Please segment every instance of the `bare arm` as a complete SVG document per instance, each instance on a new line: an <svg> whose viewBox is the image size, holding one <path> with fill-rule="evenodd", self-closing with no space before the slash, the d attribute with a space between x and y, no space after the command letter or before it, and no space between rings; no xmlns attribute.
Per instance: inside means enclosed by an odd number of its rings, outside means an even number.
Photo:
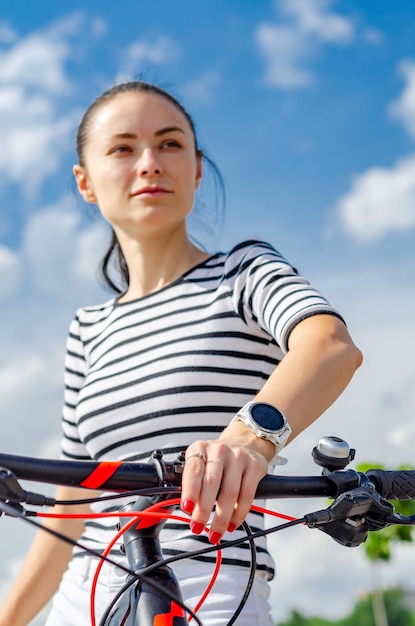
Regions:
<svg viewBox="0 0 415 626"><path fill-rule="evenodd" d="M324 412L345 389L362 360L361 352L355 346L343 322L333 315L317 315L300 322L292 331L289 341L289 351L256 396L255 400L267 402L279 408L286 416L292 429L292 439L304 430ZM206 523L219 490L215 514L210 531L210 540L215 544L228 527L232 528L239 525L245 518L252 503L259 480L265 475L274 452L273 444L256 436L240 420L228 425L217 441L197 441L188 448L187 455L201 451L209 461L205 465L200 458L194 456L187 461L183 477L182 508L192 513L192 524L194 532L199 532Z"/></svg>
<svg viewBox="0 0 415 626"><path fill-rule="evenodd" d="M63 574L71 557L72 549L70 545L55 538L46 532L39 530L28 553L21 570L14 583L3 605L0 609L0 626L26 626L48 602L57 589ZM76 540L81 536L84 526L84 520L47 519L44 525L54 529ZM59 487L55 497L60 500L67 500L85 498L86 490L66 487ZM86 513L90 511L89 505L75 505L73 506L57 506L53 508L53 513Z"/></svg>
<svg viewBox="0 0 415 626"><path fill-rule="evenodd" d="M291 440L316 420L325 410L329 408L344 390L362 361L362 354L354 344L343 322L335 316L327 315L317 315L306 319L295 327L289 338L289 351L257 395L256 399L274 404L286 415L293 431Z"/></svg>

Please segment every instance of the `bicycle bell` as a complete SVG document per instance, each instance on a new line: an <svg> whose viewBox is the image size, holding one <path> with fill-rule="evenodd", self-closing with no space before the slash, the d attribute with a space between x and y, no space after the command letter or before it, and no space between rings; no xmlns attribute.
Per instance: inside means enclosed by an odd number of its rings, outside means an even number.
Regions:
<svg viewBox="0 0 415 626"><path fill-rule="evenodd" d="M349 444L344 440L335 436L327 436L321 438L318 442L317 446L312 450L312 455L315 463L330 471L334 471L344 469L355 457L355 449L349 447Z"/></svg>

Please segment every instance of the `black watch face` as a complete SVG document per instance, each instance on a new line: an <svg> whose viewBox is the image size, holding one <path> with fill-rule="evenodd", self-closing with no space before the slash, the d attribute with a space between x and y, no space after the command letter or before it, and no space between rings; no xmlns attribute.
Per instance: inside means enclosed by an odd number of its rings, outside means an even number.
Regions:
<svg viewBox="0 0 415 626"><path fill-rule="evenodd" d="M270 431L280 431L285 425L285 419L281 412L273 406L263 403L255 403L250 407L251 416L260 428Z"/></svg>

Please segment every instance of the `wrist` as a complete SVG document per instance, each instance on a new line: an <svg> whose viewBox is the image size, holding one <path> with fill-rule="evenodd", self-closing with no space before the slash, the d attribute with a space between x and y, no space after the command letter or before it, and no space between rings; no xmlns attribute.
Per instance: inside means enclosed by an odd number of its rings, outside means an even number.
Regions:
<svg viewBox="0 0 415 626"><path fill-rule="evenodd" d="M255 453L261 454L269 465L275 453L275 445L271 442L260 438L256 435L240 420L236 420L231 422L221 434L218 439L232 446L240 446L248 449Z"/></svg>
<svg viewBox="0 0 415 626"><path fill-rule="evenodd" d="M273 465L280 465L286 463L286 459L278 455L287 442L292 432L287 420L282 412L273 405L265 402L257 401L250 401L242 407L231 421L231 425L238 422L242 422L253 435L261 441L266 441L272 444L274 451L269 463Z"/></svg>

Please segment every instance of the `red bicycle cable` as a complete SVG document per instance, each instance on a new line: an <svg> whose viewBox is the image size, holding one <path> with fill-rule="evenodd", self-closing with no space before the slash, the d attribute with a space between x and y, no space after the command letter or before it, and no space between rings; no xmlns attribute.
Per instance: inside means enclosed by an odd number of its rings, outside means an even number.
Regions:
<svg viewBox="0 0 415 626"><path fill-rule="evenodd" d="M284 514L265 508L254 505L251 508L251 510L275 517L289 521L296 521L298 518Z"/></svg>
<svg viewBox="0 0 415 626"><path fill-rule="evenodd" d="M217 557L216 559L215 568L210 581L200 599L193 610L194 613L197 613L207 598L217 579L220 569L222 562L222 550L218 550L216 553ZM188 620L189 623L192 619L192 616L190 614Z"/></svg>
<svg viewBox="0 0 415 626"><path fill-rule="evenodd" d="M140 519L148 518L151 523L151 518L164 519L170 519L187 523L189 519L181 516L158 511L170 506L177 506L180 502L180 498L158 502L143 511L125 512L111 512L80 514L67 514L37 513L37 517L69 519L90 519L114 517L132 517L113 538L104 551L102 556L106 557L123 534ZM216 552L216 561L215 568L209 583L193 611L194 613L198 612L208 596L216 581L219 573L222 561L222 550ZM91 587L91 600L90 604L91 626L96 626L95 607L95 603L96 587L98 582L98 578L105 561L100 558L95 572ZM295 521L297 518L254 505L252 505L251 510L289 521ZM192 616L189 616L187 621L191 622Z"/></svg>
<svg viewBox="0 0 415 626"><path fill-rule="evenodd" d="M161 519L173 519L181 521L188 522L189 519L177 515L162 513L157 514L158 510L181 503L179 498L160 502L150 506L145 511L133 512L134 518L128 522L115 536L105 550L102 556L107 556L113 546L123 534L132 526L137 523L137 518L150 517L157 517ZM210 581L193 611L195 614L199 610L205 601L217 579L222 561L222 550L216 551L216 561L215 568ZM96 626L95 613L95 592L99 574L105 561L101 560L97 566L93 581L91 588L91 625ZM131 517L131 512L124 512L122 516ZM189 616L187 621L191 622L192 616Z"/></svg>

